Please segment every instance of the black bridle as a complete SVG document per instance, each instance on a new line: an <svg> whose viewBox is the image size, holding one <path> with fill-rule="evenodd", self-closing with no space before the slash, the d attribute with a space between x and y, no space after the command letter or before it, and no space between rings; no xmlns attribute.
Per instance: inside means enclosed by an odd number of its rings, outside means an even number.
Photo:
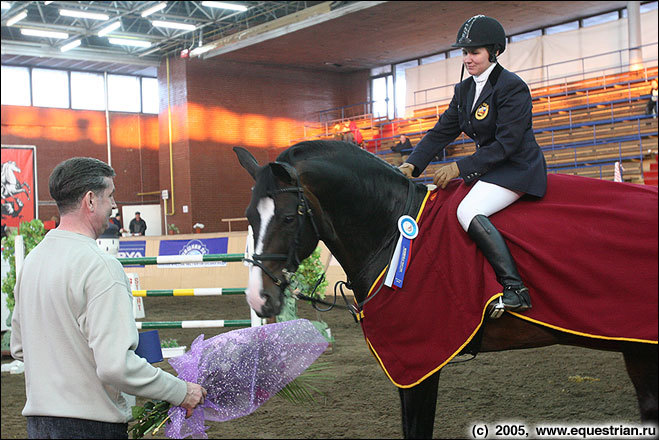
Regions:
<svg viewBox="0 0 659 440"><path fill-rule="evenodd" d="M244 257L243 261L256 265L283 291L287 288L290 283L292 275L300 264L298 248L304 229L305 219L308 217L316 235L316 239L320 241L320 235L309 203L299 183L299 179L293 167L288 169L295 179L295 186L266 191L266 195L270 197L283 193L296 193L298 197L297 208L297 224L296 233L290 243L288 254L253 254L251 259ZM314 296L315 291L325 278L324 272L317 281L310 296L299 293L294 296L298 299L310 301L313 307L320 311L328 311L335 307L346 309L350 312L357 323L360 308L378 293L384 284L384 280L375 292L356 306L349 303L343 291L343 285L350 289L352 283L340 281L334 287L334 301L330 303ZM263 263L265 261L286 261L282 270L283 278L276 277ZM408 184L408 192L403 214L409 214L412 203L414 183L409 179ZM372 257L373 259L389 247L398 232L396 231ZM337 286L346 304L345 306L336 304L337 294ZM325 309L318 309L318 303L330 306ZM392 256L395 247L391 249ZM368 265L362 270L366 269Z"/></svg>
<svg viewBox="0 0 659 440"><path fill-rule="evenodd" d="M275 195L283 193L297 193L298 199L296 213L297 211L297 226L295 235L289 246L288 254L253 254L251 259L245 257L244 261L253 264L262 269L265 274L283 291L290 283L291 277L299 265L300 261L298 253L298 247L304 230L305 220L308 217L318 240L321 238L311 209L307 199L296 175L295 180L296 186L278 189L266 192L266 195L274 198ZM263 263L263 261L285 261L284 269L282 271L284 277L280 278L273 274Z"/></svg>

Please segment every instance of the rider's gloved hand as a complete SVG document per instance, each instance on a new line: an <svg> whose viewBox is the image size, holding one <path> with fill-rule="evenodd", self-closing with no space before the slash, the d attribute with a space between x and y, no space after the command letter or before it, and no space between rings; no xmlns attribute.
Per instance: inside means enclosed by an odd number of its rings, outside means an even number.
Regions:
<svg viewBox="0 0 659 440"><path fill-rule="evenodd" d="M435 173L433 181L434 181L434 184L444 189L447 185L449 181L460 176L460 172L459 168L456 162L449 163L451 164L443 166Z"/></svg>
<svg viewBox="0 0 659 440"><path fill-rule="evenodd" d="M406 162L402 164L397 168L408 178L413 178L412 174L415 167L411 164Z"/></svg>

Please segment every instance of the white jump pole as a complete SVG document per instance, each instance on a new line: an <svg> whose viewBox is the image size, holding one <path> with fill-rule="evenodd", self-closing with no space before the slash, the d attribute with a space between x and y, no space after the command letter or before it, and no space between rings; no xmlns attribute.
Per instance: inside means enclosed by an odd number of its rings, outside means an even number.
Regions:
<svg viewBox="0 0 659 440"><path fill-rule="evenodd" d="M22 235L17 235L15 238L15 256L16 278L18 279L21 270L24 262L25 253L24 250L24 239Z"/></svg>

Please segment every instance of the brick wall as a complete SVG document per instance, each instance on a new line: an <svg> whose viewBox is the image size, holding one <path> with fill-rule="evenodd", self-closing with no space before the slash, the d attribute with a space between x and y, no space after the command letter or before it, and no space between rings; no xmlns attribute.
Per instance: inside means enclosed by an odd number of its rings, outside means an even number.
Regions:
<svg viewBox="0 0 659 440"><path fill-rule="evenodd" d="M175 181L175 215L171 218L183 232L191 232L193 223L202 222L209 232L228 230L228 224L220 219L243 217L253 181L237 160L232 147L241 146L250 150L261 164L274 160L280 151L290 146L290 140L301 137L301 128L306 117L318 111L366 100L368 73L346 74L207 60L177 60L170 61L170 89L174 120L186 121L189 150L189 158L180 156L181 162L175 160L175 178L185 181L189 178L189 193L183 185ZM163 115L166 111L166 93L163 101L161 92L161 180L163 175L162 169L166 166L169 180L169 162L163 163L162 149L166 139L163 135ZM159 70L160 91L167 89L161 84L166 78L166 69ZM188 204L191 214L182 213L182 204ZM177 107L186 98L187 108ZM176 142L186 142L174 136L176 152Z"/></svg>
<svg viewBox="0 0 659 440"><path fill-rule="evenodd" d="M1 114L2 133L1 138L2 145L36 145L37 175L39 198L39 219L48 220L59 213L48 191L48 179L53 168L60 162L71 157L80 156L94 157L108 162L105 112L2 105ZM158 134L157 128L158 116L112 112L110 118L112 165L117 175L115 181L117 202L120 206L124 204L141 204L159 200L152 197L138 197L136 193L158 190L157 162Z"/></svg>
<svg viewBox="0 0 659 440"><path fill-rule="evenodd" d="M174 205L168 200L169 223L175 223L182 232L192 232L192 225L199 222L206 226L205 232L228 231L228 224L222 218L243 217L253 180L239 164L231 147L243 146L252 152L261 164L271 161L294 140L302 137L302 127L306 118L318 111L365 101L368 87L368 71L347 74L207 60L171 59L169 68L169 101L166 62L159 67L160 112L158 116L110 112L112 155L112 165L116 172L117 201L120 206L127 204L159 203L159 195L139 196L135 194L168 189L171 195L170 162L173 167ZM105 112L13 106L2 106L2 145L37 145L39 200L39 218L47 221L58 212L48 192L48 177L56 164L70 157L89 156L107 161ZM168 103L171 107L173 161L170 161ZM188 206L188 213L183 213L183 205Z"/></svg>

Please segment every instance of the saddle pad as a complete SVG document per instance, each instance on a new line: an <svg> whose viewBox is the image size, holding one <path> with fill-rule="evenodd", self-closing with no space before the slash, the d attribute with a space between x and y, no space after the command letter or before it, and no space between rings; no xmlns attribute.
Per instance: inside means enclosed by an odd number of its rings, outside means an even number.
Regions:
<svg viewBox="0 0 659 440"><path fill-rule="evenodd" d="M563 331L588 337L657 343L658 253L657 188L567 175L550 174L546 196L540 200L523 198L502 211L491 216L491 220L505 238L523 279L530 292L533 309L515 316ZM487 304L500 295L501 288L489 263L457 221L456 208L470 188L460 182L451 182L449 186L429 193L417 219L420 229L418 237L413 240L410 260L402 288L383 287L363 308L362 327L367 343L390 379L397 387L412 387L442 367L470 341L482 324ZM382 281L384 270L370 291L375 291Z"/></svg>

